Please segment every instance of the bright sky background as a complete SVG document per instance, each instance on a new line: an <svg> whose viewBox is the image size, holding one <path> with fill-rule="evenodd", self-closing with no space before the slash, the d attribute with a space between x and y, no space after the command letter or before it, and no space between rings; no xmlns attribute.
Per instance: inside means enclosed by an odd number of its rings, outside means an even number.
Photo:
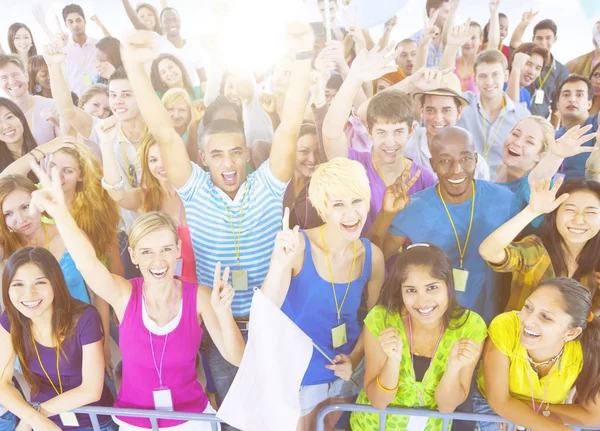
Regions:
<svg viewBox="0 0 600 431"><path fill-rule="evenodd" d="M281 18L294 14L298 17L298 12L290 6L291 0L233 0L236 5L232 19L230 37L227 42L231 56L236 58L238 63L262 69L273 63L283 49ZM578 0L503 0L500 9L509 16L510 26L508 40L513 29L520 20L523 11L530 8L541 11L535 19L552 18L558 23L558 41L553 50L557 59L563 63L581 54L592 50L592 18L588 17ZM361 13L361 22L381 22L386 20L396 7L401 7L398 12L399 22L392 35L393 40L398 41L410 35L422 26L425 0L354 0L349 7L352 17L354 8L358 6ZM102 37L100 30L88 17L96 13L112 33L118 37L123 36L131 27L120 0L74 0L83 7L88 19L88 34L98 38ZM212 0L169 0L169 4L179 10L182 16L182 32L185 37L197 37L210 32L213 27ZM0 43L4 49L8 49L6 36L9 25L14 22L24 22L31 28L39 51L47 39L33 18L31 11L33 0L23 0L16 2L9 0L0 0L1 9L0 22L1 35ZM490 18L486 0L462 0L457 20L464 20L469 16L483 25ZM69 0L40 0L47 13L47 23L53 30L56 26L54 15L60 16L61 9ZM320 19L315 0L307 0L306 16L315 21ZM374 41L380 36L382 25L371 30ZM531 27L524 37L526 41L531 40ZM594 6L588 6L590 13L600 13ZM147 1L158 7L159 0ZM345 17L341 12L338 18L343 22ZM375 2L382 2L383 7L376 7ZM384 10L383 16L378 16L379 10ZM590 0L599 4L600 0Z"/></svg>

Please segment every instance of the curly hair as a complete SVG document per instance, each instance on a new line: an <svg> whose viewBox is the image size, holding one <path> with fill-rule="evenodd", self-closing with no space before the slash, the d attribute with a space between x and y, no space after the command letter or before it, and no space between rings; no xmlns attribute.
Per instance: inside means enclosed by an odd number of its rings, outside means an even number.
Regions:
<svg viewBox="0 0 600 431"><path fill-rule="evenodd" d="M151 67L151 80L154 90L162 94L166 93L170 88L165 84L160 76L159 67L160 62L166 59L171 61L181 70L183 86L186 91L192 100L195 98L192 82L186 68L179 58L171 54L163 53L153 60Z"/></svg>

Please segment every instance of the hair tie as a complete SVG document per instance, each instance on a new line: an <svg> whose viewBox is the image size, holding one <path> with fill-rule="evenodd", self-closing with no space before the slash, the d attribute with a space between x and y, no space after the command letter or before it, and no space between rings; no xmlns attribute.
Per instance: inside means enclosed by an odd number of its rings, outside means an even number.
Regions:
<svg viewBox="0 0 600 431"><path fill-rule="evenodd" d="M588 323L592 322L594 318L595 317L593 312L590 311L587 321L588 321Z"/></svg>

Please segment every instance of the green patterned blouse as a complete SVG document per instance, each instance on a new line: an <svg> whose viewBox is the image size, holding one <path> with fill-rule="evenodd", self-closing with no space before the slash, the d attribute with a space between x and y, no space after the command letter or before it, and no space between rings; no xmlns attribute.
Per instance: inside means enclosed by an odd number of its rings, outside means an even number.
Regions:
<svg viewBox="0 0 600 431"><path fill-rule="evenodd" d="M461 338L468 338L480 343L484 341L487 335L487 328L483 319L476 312L469 311L459 320L465 322L457 329L452 329L460 324L460 322L454 322L445 330L432 362L424 377L426 384L423 400L427 409L436 410L435 391L447 367L448 357L453 345ZM379 305L371 310L365 320L365 325L377 339L384 328L393 327L397 329L402 339L402 359L399 371L399 389L389 407L403 407L408 408L420 406L420 400L415 388L408 337L399 313L390 313L383 307ZM353 431L379 431L379 415L370 413L351 413L351 424ZM405 430L409 420L409 416L387 415L386 430L400 431ZM443 421L440 419L430 418L424 431L437 431L442 429ZM370 401L363 388L357 400L357 404L371 405ZM422 393L423 389L423 382L416 382L417 390Z"/></svg>

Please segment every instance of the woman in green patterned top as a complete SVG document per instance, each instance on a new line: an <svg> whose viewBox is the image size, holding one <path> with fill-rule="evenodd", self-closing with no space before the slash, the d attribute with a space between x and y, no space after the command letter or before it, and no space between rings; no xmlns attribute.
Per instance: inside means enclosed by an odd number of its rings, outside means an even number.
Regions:
<svg viewBox="0 0 600 431"><path fill-rule="evenodd" d="M454 286L452 265L446 254L438 246L423 243L410 245L405 252L400 254L390 275L383 287L378 305L373 308L364 321L369 331L364 331L366 366L364 386L356 403L372 405L379 409L391 407L421 408L449 413L466 400L475 368L481 354L487 330L485 323L479 315L457 305ZM395 431L419 429L427 431L442 430L442 419L387 415L386 429ZM379 431L379 415L368 413L352 413L351 424L353 431Z"/></svg>

